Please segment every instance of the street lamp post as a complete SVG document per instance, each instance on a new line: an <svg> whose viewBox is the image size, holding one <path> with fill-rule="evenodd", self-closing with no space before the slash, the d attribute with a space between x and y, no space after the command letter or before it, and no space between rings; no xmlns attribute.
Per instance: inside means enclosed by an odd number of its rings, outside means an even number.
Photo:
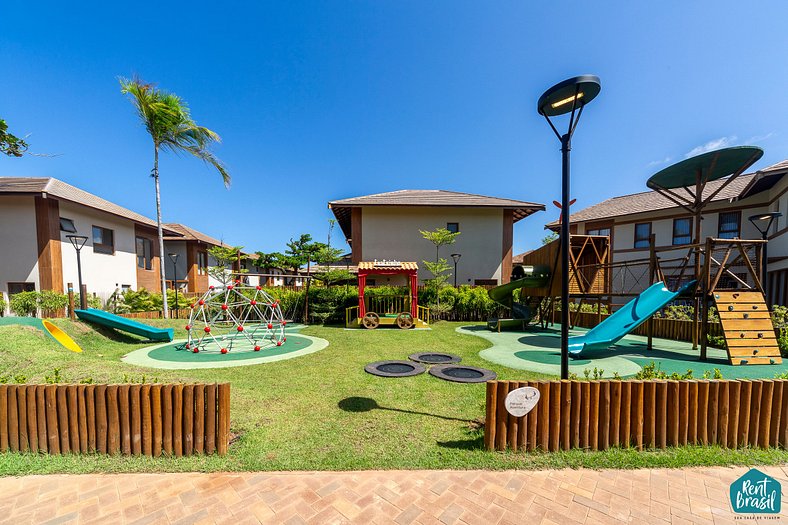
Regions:
<svg viewBox="0 0 788 525"><path fill-rule="evenodd" d="M783 215L779 212L765 212L765 213L753 215L748 218L751 223L756 227L761 234L764 241L768 241L768 233L772 225L778 218ZM761 271L761 284L765 295L768 301L768 258L767 256L768 242L763 244L762 252Z"/></svg>
<svg viewBox="0 0 788 525"><path fill-rule="evenodd" d="M451 254L454 264L454 287L457 288L457 268L458 262L461 258L461 254L457 253L453 253L455 254Z"/></svg>
<svg viewBox="0 0 788 525"><path fill-rule="evenodd" d="M168 255L173 263L173 283L175 294L175 315L176 319L179 319L178 296L178 290L177 267L177 262L179 255L178 253L169 253Z"/></svg>
<svg viewBox="0 0 788 525"><path fill-rule="evenodd" d="M84 294L81 267L81 250L87 242L88 238L89 237L77 235L67 235L67 237L76 250L77 255L78 277L78 282L80 298L80 308L84 310L87 309L87 301L86 292Z"/></svg>
<svg viewBox="0 0 788 525"><path fill-rule="evenodd" d="M568 379L569 373L568 339L569 311L569 270L570 230L569 226L570 162L571 139L584 108L602 90L599 78L593 75L583 75L560 82L543 93L538 102L537 108L540 115L544 116L561 143L562 163L562 196L560 245L562 270L561 275L562 288L561 293L561 379ZM558 131L550 118L571 112L567 133L562 134Z"/></svg>

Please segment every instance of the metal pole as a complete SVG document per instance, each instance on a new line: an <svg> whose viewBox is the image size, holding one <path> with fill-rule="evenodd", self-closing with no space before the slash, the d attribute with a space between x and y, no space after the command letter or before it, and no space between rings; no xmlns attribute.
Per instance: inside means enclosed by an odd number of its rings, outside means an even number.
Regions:
<svg viewBox="0 0 788 525"><path fill-rule="evenodd" d="M174 277L173 281L175 292L175 303L174 307L176 319L179 319L178 293L177 267L176 260L177 262L177 258L173 262L173 275Z"/></svg>
<svg viewBox="0 0 788 525"><path fill-rule="evenodd" d="M85 288L83 285L82 277L81 264L81 248L77 250L78 276L78 280L80 295L80 308L84 310L87 309L87 298L85 292L84 294Z"/></svg>
<svg viewBox="0 0 788 525"><path fill-rule="evenodd" d="M569 224L570 164L571 134L567 133L561 137L562 167L562 198L561 221L561 259L562 267L561 276L562 282L561 299L561 379L569 379L568 345L569 331L569 269L570 231Z"/></svg>
<svg viewBox="0 0 788 525"><path fill-rule="evenodd" d="M454 287L457 288L457 266L458 262L455 258L454 265Z"/></svg>
<svg viewBox="0 0 788 525"><path fill-rule="evenodd" d="M760 279L765 299L769 302L768 287L768 257L767 252L768 246L768 242L767 242L762 245L762 257L761 279ZM762 235L763 241L768 241L768 228Z"/></svg>

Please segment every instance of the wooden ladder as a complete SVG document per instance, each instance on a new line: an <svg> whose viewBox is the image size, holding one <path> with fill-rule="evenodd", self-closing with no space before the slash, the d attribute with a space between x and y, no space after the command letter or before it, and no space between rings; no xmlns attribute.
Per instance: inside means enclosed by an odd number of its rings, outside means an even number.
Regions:
<svg viewBox="0 0 788 525"><path fill-rule="evenodd" d="M730 365L781 364L782 360L768 308L762 293L758 292L728 292L716 291L713 296L719 315L725 337Z"/></svg>

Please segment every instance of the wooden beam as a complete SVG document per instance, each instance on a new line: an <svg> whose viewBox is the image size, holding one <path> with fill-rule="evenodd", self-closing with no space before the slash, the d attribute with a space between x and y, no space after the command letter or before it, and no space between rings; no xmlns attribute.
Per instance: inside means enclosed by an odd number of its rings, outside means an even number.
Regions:
<svg viewBox="0 0 788 525"><path fill-rule="evenodd" d="M362 208L352 208L351 215L351 237L352 259L352 265L358 265L363 260L362 251L363 248L362 243Z"/></svg>
<svg viewBox="0 0 788 525"><path fill-rule="evenodd" d="M503 230L501 276L501 284L509 283L512 271L512 259L513 255L512 251L513 241L513 210L504 209L503 212Z"/></svg>
<svg viewBox="0 0 788 525"><path fill-rule="evenodd" d="M35 210L38 256L39 281L41 290L51 290L63 294L63 280L62 253L60 236L59 203L56 199L35 196Z"/></svg>

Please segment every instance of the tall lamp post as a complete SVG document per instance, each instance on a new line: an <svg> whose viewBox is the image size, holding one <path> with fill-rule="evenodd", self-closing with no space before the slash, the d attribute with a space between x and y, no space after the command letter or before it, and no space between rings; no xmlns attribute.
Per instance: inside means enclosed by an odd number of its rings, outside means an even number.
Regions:
<svg viewBox="0 0 788 525"><path fill-rule="evenodd" d="M756 227L761 234L764 241L768 241L768 233L772 225L778 218L783 215L779 212L765 212L765 213L753 215L748 218L751 223ZM763 244L762 253L761 282L764 293L768 301L768 259L767 255L768 243Z"/></svg>
<svg viewBox="0 0 788 525"><path fill-rule="evenodd" d="M457 253L451 254L454 264L454 287L457 288L457 269L458 263L461 257L461 254Z"/></svg>
<svg viewBox="0 0 788 525"><path fill-rule="evenodd" d="M179 255L178 253L169 253L168 256L173 264L173 283L175 294L175 315L176 319L179 319L178 294L177 264L177 262Z"/></svg>
<svg viewBox="0 0 788 525"><path fill-rule="evenodd" d="M569 311L569 268L570 232L569 227L570 161L571 139L585 106L598 95L601 89L599 77L592 75L583 75L568 79L555 85L543 93L537 104L538 113L544 117L561 143L562 167L561 233L560 238L561 262L562 266L561 277L562 286L561 293L561 379L568 379L569 373L568 339ZM571 113L566 133L561 134L549 118Z"/></svg>
<svg viewBox="0 0 788 525"><path fill-rule="evenodd" d="M87 301L86 292L84 294L81 267L81 250L87 242L88 238L89 237L77 235L67 235L67 237L76 250L77 256L78 278L78 282L80 298L80 309L84 310L87 309Z"/></svg>

